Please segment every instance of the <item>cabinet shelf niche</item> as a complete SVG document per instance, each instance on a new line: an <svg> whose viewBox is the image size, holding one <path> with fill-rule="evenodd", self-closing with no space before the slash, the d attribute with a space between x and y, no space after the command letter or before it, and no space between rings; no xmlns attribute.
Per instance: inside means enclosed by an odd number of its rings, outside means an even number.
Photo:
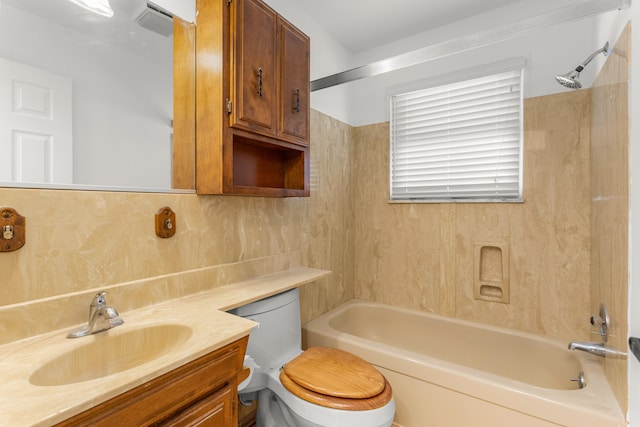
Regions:
<svg viewBox="0 0 640 427"><path fill-rule="evenodd" d="M303 196L308 195L308 184L305 186L305 178L308 174L309 163L308 148L270 144L259 140L233 135L233 158L232 187L229 192L238 194L285 197L290 196Z"/></svg>

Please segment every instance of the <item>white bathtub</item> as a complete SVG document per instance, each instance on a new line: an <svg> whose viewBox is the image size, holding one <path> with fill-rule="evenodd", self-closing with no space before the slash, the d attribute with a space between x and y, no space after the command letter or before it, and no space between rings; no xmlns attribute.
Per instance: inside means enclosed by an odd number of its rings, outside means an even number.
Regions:
<svg viewBox="0 0 640 427"><path fill-rule="evenodd" d="M535 335L379 304L353 300L304 325L303 336L305 346L325 346L339 348L360 356L374 365L386 376L393 388L397 406L395 425L405 427L454 426L580 426L606 427L627 425L604 375L599 358L579 352L568 352L566 342ZM570 379L578 377L580 372L584 373L587 385L581 389Z"/></svg>

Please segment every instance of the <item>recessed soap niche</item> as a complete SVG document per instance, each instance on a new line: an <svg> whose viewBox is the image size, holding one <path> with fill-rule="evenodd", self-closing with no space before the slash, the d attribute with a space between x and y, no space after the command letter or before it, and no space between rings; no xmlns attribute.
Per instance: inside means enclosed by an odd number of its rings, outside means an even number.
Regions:
<svg viewBox="0 0 640 427"><path fill-rule="evenodd" d="M474 243L474 299L502 303L509 303L510 292L509 279L509 245L505 243L483 243Z"/></svg>

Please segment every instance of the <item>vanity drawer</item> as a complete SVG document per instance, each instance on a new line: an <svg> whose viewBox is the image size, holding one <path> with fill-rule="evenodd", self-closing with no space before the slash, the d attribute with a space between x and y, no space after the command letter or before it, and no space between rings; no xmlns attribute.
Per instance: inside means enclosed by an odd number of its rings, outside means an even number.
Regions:
<svg viewBox="0 0 640 427"><path fill-rule="evenodd" d="M165 427L184 427L188 426L211 427L229 426L232 427L238 424L233 422L234 410L234 398L236 394L235 389L229 386L225 387L211 395L204 398L161 424Z"/></svg>
<svg viewBox="0 0 640 427"><path fill-rule="evenodd" d="M234 398L237 387L237 376L242 368L248 337L243 338L150 381L62 422L57 426L76 426L80 425L103 426L120 426L183 425L200 425L189 422L183 423L179 420L194 418L191 414L199 414L197 418L207 419L206 410L210 404L212 413L209 419L230 418L230 422L237 418Z"/></svg>

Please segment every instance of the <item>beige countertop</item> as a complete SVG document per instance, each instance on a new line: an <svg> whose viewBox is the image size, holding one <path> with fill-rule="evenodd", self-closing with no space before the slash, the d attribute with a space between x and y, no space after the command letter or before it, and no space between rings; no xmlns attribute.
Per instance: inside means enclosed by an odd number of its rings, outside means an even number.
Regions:
<svg viewBox="0 0 640 427"><path fill-rule="evenodd" d="M46 426L68 418L247 335L256 323L230 314L225 311L304 284L328 275L329 271L300 267L256 277L161 303L119 313L126 323L107 331L76 339L67 339L66 335L70 329L57 330L0 346L0 426ZM59 385L33 385L30 379L36 370L62 355L77 348L102 340L116 343L119 335L129 334L137 330L158 325L180 325L190 329L191 333L173 347L147 362L139 363L133 368L94 379Z"/></svg>

